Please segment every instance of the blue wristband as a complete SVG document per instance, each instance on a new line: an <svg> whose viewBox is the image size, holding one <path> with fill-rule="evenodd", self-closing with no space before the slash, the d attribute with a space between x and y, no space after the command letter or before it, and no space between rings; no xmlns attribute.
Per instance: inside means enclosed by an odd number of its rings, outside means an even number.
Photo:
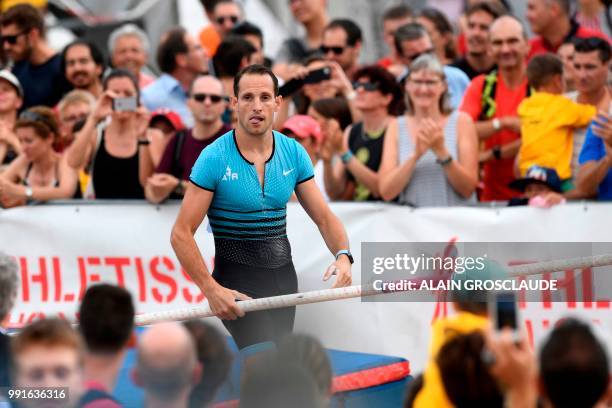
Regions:
<svg viewBox="0 0 612 408"><path fill-rule="evenodd" d="M349 150L346 151L346 152L341 155L341 159L344 164L347 164L353 156L353 153Z"/></svg>

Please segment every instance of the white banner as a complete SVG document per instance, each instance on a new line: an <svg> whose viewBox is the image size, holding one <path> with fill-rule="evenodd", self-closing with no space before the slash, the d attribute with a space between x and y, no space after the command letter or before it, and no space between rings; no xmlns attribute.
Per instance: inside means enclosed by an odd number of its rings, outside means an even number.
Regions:
<svg viewBox="0 0 612 408"><path fill-rule="evenodd" d="M0 210L0 249L18 259L22 280L17 303L9 318L11 326L19 326L43 315L58 314L74 319L80 297L87 286L98 281L114 282L127 287L133 293L139 313L188 307L203 301L203 297L181 268L169 243L170 231L178 210L178 204L156 206L140 203L120 204L49 205ZM345 224L356 260L353 270L354 283L359 283L361 242L531 242L612 242L612 205L595 203L566 205L546 210L529 208L446 208L414 209L383 204L336 203L331 207ZM429 327L434 316L443 316L452 307L433 303L368 303L353 299L298 307L296 330L316 335L328 348L406 356L416 372L424 366L429 338ZM301 292L331 287L331 282L321 282L322 273L333 259L314 224L299 205L291 203L288 209L288 231ZM521 312L527 332L536 342L559 317L570 314L583 316L599 325L607 335L612 334L612 316L609 302L591 304L543 303L523 303ZM196 237L207 264L212 269L214 250L212 236L203 224Z"/></svg>

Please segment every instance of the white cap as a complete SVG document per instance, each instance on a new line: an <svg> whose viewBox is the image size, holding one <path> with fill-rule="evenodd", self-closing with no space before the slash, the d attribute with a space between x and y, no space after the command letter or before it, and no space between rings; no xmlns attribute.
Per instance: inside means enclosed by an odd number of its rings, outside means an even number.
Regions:
<svg viewBox="0 0 612 408"><path fill-rule="evenodd" d="M23 98L23 89L19 81L15 75L11 72L9 70L3 69L4 70L0 70L0 79L3 79L10 83L16 90L19 96L19 97Z"/></svg>

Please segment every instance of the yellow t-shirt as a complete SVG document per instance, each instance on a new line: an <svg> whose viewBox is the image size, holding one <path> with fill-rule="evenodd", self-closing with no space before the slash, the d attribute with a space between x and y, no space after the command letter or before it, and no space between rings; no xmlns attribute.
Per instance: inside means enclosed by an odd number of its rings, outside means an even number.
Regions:
<svg viewBox="0 0 612 408"><path fill-rule="evenodd" d="M520 104L518 108L518 114L521 120L521 138L522 142L519 154L519 169L523 177L530 166L536 165L555 169L559 177L563 180L571 178L571 163L573 144L572 137L573 129L587 126L598 111L594 106L576 103L561 95L542 92L536 92Z"/></svg>
<svg viewBox="0 0 612 408"><path fill-rule="evenodd" d="M488 324L488 318L467 312L460 312L455 315L447 318L436 321L432 326L432 334L429 353L429 360L423 374L423 387L417 395L414 404L414 408L453 408L453 405L447 397L436 360L438 352L447 341L459 334L467 334L479 330L484 330Z"/></svg>

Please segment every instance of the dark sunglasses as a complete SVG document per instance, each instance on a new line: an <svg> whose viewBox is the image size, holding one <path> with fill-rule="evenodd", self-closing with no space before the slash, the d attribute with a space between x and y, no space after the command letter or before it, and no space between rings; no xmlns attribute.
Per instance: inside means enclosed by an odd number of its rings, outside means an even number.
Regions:
<svg viewBox="0 0 612 408"><path fill-rule="evenodd" d="M212 94L202 93L192 94L192 98L196 101L200 103L203 103L206 99L210 99L211 102L215 104L221 102L222 100L224 101L228 101L228 98L224 96Z"/></svg>
<svg viewBox="0 0 612 408"><path fill-rule="evenodd" d="M336 46L338 47L332 47L320 46L320 51L324 54L326 54L331 51L332 52L336 55L339 55L343 53L345 48L346 47L342 47Z"/></svg>
<svg viewBox="0 0 612 408"><path fill-rule="evenodd" d="M230 20L232 24L236 24L238 22L239 18L238 16L233 15L231 16L221 16L216 18L216 22L220 25L224 24L225 20Z"/></svg>
<svg viewBox="0 0 612 408"><path fill-rule="evenodd" d="M27 34L27 31L23 31L23 32L13 35L5 35L1 37L1 40L3 44L5 43L9 43L10 45L14 45L16 44L19 37L25 34Z"/></svg>
<svg viewBox="0 0 612 408"><path fill-rule="evenodd" d="M365 92L366 91L371 92L379 90L379 85L378 83L366 82L354 82L352 87L356 90L360 89L358 88L363 88Z"/></svg>

